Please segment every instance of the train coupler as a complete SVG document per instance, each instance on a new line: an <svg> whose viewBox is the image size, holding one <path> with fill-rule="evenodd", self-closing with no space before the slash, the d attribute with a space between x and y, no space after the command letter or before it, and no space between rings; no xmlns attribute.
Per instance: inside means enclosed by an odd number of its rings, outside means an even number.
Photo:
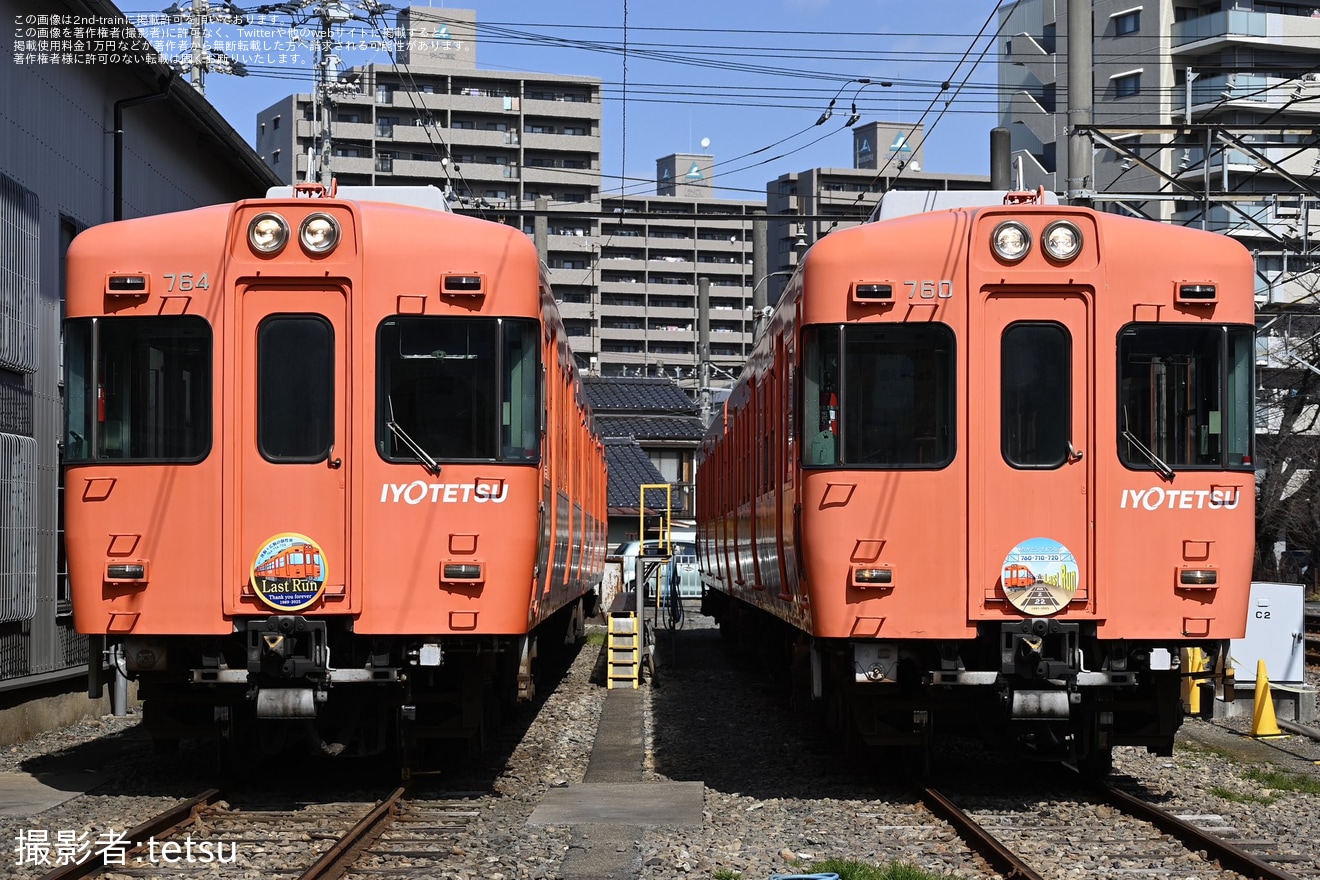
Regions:
<svg viewBox="0 0 1320 880"><path fill-rule="evenodd" d="M328 637L326 621L310 620L301 616L283 615L248 621L247 640L247 671L270 678L285 679L307 678L325 680L328 670Z"/></svg>

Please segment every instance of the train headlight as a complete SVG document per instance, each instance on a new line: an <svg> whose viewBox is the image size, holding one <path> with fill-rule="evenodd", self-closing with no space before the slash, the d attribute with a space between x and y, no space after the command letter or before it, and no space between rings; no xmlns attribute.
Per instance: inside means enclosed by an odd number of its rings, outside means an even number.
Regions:
<svg viewBox="0 0 1320 880"><path fill-rule="evenodd" d="M1082 242L1082 234L1076 225L1068 221L1059 220L1049 224L1045 229L1043 235L1043 246L1050 257L1057 261L1069 261L1076 257L1081 250Z"/></svg>
<svg viewBox="0 0 1320 880"><path fill-rule="evenodd" d="M304 249L311 253L318 254L327 253L334 249L340 238L340 229L336 220L328 214L318 213L310 215L301 222L299 234L300 242Z"/></svg>
<svg viewBox="0 0 1320 880"><path fill-rule="evenodd" d="M262 213L253 218L249 225L248 234L250 245L257 252L263 254L277 254L285 247L289 237L289 226L282 216L272 213Z"/></svg>
<svg viewBox="0 0 1320 880"><path fill-rule="evenodd" d="M996 255L1001 259L1007 262L1017 262L1024 258L1030 249L1031 245L1031 234L1023 223L1016 221L1005 221L996 226L992 235L992 247Z"/></svg>

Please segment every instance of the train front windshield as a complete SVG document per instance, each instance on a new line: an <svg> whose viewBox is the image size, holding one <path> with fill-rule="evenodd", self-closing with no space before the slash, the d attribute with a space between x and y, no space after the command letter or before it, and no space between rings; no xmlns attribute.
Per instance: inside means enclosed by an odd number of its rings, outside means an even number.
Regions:
<svg viewBox="0 0 1320 880"><path fill-rule="evenodd" d="M378 332L376 443L382 457L391 462L416 462L418 458L409 441L435 460L481 460L532 461L540 459L539 324L533 320L431 316L398 316L383 321Z"/></svg>
<svg viewBox="0 0 1320 880"><path fill-rule="evenodd" d="M1254 431L1254 328L1218 325L1133 324L1124 328L1119 337L1119 449L1123 464L1135 469L1251 468Z"/></svg>
<svg viewBox="0 0 1320 880"><path fill-rule="evenodd" d="M98 461L187 463L201 461L210 451L212 427L212 330L206 320L195 315L74 319L66 323L64 345L65 374L65 461L72 463Z"/></svg>

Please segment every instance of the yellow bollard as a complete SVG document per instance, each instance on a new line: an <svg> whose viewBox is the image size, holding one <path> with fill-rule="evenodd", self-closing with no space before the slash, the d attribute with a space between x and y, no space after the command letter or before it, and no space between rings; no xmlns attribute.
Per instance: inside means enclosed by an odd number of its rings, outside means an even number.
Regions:
<svg viewBox="0 0 1320 880"><path fill-rule="evenodd" d="M1261 658L1258 662L1255 687L1251 736L1258 737L1283 736L1282 732L1277 723L1274 706L1267 676L1265 661Z"/></svg>
<svg viewBox="0 0 1320 880"><path fill-rule="evenodd" d="M1186 674L1183 679L1182 692L1183 702L1188 714L1194 717L1199 717L1201 713L1201 681L1193 674L1205 671L1206 667L1206 660L1204 652L1198 648L1187 648L1182 650L1183 660L1183 667Z"/></svg>

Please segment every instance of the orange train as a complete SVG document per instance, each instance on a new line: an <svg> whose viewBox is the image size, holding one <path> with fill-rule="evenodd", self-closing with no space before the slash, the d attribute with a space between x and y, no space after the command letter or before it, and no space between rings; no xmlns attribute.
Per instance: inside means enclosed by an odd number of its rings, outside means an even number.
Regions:
<svg viewBox="0 0 1320 880"><path fill-rule="evenodd" d="M1228 640L1244 634L1253 550L1254 324L1252 261L1244 247L1224 236L1028 199L1024 194L1002 204L911 214L832 233L807 252L698 455L698 549L708 590L704 606L727 629L756 628L759 642L778 644L799 688L821 701L828 720L858 743L927 749L932 732L968 730L1104 775L1117 745L1135 745L1168 755L1180 720L1181 649L1199 646L1224 661Z"/></svg>
<svg viewBox="0 0 1320 880"><path fill-rule="evenodd" d="M535 248L520 230L451 213L439 204L398 204L371 190L347 200L305 184L284 195L105 225L81 233L69 249L66 326L66 530L76 626L114 651L144 700L144 723L157 740L215 734L235 746L274 745L306 730L329 752L372 753L433 738L477 736L501 707L532 695L536 650L577 638L596 603L606 544L606 467L565 332Z"/></svg>

